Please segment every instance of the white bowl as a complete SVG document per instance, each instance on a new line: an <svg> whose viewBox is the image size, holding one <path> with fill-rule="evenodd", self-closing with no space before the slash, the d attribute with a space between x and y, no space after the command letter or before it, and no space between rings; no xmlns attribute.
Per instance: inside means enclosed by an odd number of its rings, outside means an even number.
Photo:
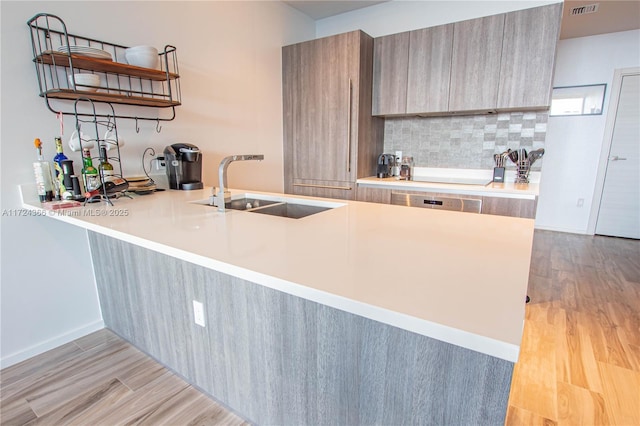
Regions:
<svg viewBox="0 0 640 426"><path fill-rule="evenodd" d="M155 47L147 45L139 45L137 46L133 46L128 48L129 51L145 51L150 52L154 51L157 52L157 50Z"/></svg>
<svg viewBox="0 0 640 426"><path fill-rule="evenodd" d="M73 75L69 75L68 78L70 88L80 91L87 91L94 92L98 90L98 86L100 86L101 79L99 75L93 74L88 74L84 73L82 74L78 73ZM74 77L75 79L75 88L74 85ZM90 86L96 86L94 87L88 87Z"/></svg>
<svg viewBox="0 0 640 426"><path fill-rule="evenodd" d="M157 69L159 62L158 51L156 48L149 46L134 46L136 47L127 48L125 51L125 57L128 64L140 67L146 68Z"/></svg>

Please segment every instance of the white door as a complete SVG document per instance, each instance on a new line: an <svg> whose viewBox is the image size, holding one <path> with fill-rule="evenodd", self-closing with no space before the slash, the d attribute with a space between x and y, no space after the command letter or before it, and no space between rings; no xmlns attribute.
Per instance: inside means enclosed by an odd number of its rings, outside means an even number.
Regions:
<svg viewBox="0 0 640 426"><path fill-rule="evenodd" d="M617 110L606 170L605 178L596 227L596 234L640 239L640 74L623 75L617 106Z"/></svg>

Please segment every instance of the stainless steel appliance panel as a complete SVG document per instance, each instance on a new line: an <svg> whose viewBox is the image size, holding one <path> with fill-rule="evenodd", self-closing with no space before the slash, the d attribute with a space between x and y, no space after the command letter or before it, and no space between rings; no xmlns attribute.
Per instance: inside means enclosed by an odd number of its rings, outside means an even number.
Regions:
<svg viewBox="0 0 640 426"><path fill-rule="evenodd" d="M482 199L458 198L434 196L426 194L408 194L392 192L391 197L391 204L398 205L402 205L410 207L416 207L438 209L456 211L475 213L480 213L482 206Z"/></svg>

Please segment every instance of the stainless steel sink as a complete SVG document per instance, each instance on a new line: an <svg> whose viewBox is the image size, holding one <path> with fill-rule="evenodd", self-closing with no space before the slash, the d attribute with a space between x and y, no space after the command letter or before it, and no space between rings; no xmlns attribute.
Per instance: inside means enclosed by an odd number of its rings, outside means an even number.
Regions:
<svg viewBox="0 0 640 426"><path fill-rule="evenodd" d="M249 212L296 219L302 218L308 216L328 210L329 210L333 207L325 207L288 203L280 203L277 204L251 210Z"/></svg>
<svg viewBox="0 0 640 426"><path fill-rule="evenodd" d="M275 204L282 203L282 201L273 199L268 199L252 197L242 197L233 199L229 202L225 203L225 209L238 210L245 211L270 205ZM210 199L206 199L193 202L193 203L198 204L204 205L212 207L216 207L211 203Z"/></svg>
<svg viewBox="0 0 640 426"><path fill-rule="evenodd" d="M296 219L302 218L344 205L343 203L339 203L320 200L289 198L285 196L274 196L259 194L253 194L245 193L236 195L230 202L225 203L225 209L230 210L235 210ZM214 207L209 198L203 200L193 201L192 203L210 206Z"/></svg>
<svg viewBox="0 0 640 426"><path fill-rule="evenodd" d="M225 208L235 210L249 210L266 206L279 203L277 201L252 198L241 198L239 199L232 200L229 202L225 203Z"/></svg>

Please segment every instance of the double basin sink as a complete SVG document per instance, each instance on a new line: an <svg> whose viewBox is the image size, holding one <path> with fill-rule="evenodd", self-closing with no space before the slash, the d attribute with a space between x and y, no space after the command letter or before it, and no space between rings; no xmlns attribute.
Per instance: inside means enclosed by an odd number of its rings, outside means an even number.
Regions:
<svg viewBox="0 0 640 426"><path fill-rule="evenodd" d="M225 203L225 210L236 210L295 219L299 219L344 205L345 204L314 200L289 198L285 197L246 193L233 196L230 202ZM195 202L194 203L208 205L217 208L208 199Z"/></svg>

